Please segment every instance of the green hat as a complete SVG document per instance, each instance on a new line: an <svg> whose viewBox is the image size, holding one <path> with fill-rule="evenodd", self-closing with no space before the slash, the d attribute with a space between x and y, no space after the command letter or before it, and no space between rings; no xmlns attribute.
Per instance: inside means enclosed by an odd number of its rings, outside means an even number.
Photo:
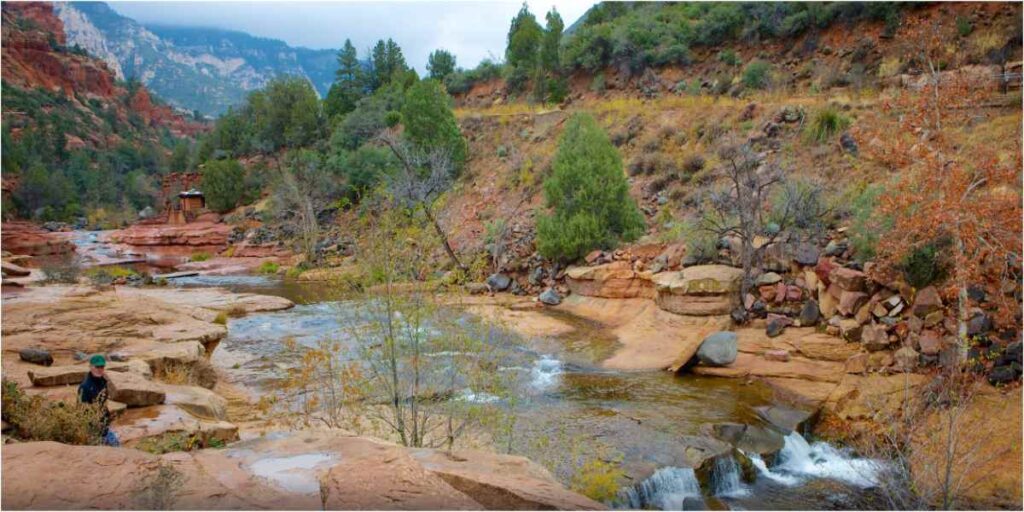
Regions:
<svg viewBox="0 0 1024 512"><path fill-rule="evenodd" d="M105 357L101 354L96 354L90 357L89 362L90 366L99 367L105 367L106 363Z"/></svg>

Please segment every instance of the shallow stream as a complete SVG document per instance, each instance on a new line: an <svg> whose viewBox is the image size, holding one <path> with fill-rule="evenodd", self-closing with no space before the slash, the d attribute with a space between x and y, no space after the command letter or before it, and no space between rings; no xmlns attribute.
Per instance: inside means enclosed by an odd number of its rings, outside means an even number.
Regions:
<svg viewBox="0 0 1024 512"><path fill-rule="evenodd" d="M695 505L733 509L846 509L865 505L877 466L822 442L810 443L795 432L786 438L784 449L771 469L755 456L751 457L760 475L754 484L741 483L737 464L722 460L714 470L711 489L701 489L692 470L684 467L684 436L700 435L703 424L725 422L760 423L752 407L771 403L771 392L761 384L745 384L739 380L676 375L661 371L615 371L601 368L599 363L614 352L616 342L589 321L553 311L559 320L573 324L575 331L556 338L523 338L510 333L503 339L513 347L514 358L502 370L519 372L523 381L516 422L516 450L536 459L551 455L531 452L537 438L560 439L566 444L550 444L548 449L569 449L568 436L578 445L600 445L619 455L629 483L611 505L615 507L678 510ZM287 363L284 340L292 337L299 345L312 346L322 338L345 341L347 323L355 321L359 303L332 300L324 284L295 282L267 276L198 276L173 280L176 286L219 286L235 291L284 296L298 303L293 309L229 320L229 337L220 344L213 360L246 385L258 389L270 382Z"/></svg>

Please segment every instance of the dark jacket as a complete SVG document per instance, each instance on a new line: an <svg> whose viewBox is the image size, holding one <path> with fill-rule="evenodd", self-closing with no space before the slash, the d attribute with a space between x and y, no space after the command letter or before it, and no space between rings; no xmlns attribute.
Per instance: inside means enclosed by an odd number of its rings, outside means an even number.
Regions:
<svg viewBox="0 0 1024 512"><path fill-rule="evenodd" d="M78 389L78 395L80 403L87 403L91 404L96 403L100 404L103 416L103 424L104 428L108 427L110 423L110 415L106 405L108 397L107 382L106 378L98 378L89 373L80 385Z"/></svg>

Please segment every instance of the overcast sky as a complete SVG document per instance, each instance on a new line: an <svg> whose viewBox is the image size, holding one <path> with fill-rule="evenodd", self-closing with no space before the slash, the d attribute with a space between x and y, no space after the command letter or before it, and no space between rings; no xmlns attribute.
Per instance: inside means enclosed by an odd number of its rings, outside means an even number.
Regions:
<svg viewBox="0 0 1024 512"><path fill-rule="evenodd" d="M399 43L408 62L423 74L428 54L434 49L444 48L456 54L458 66L473 67L485 57L503 58L509 23L520 7L521 1L492 1L288 2L247 2L110 2L111 7L121 14L145 24L155 23L174 25L213 27L242 31L253 35L283 40L290 45L320 49L341 47L346 38L350 38L364 58L367 50L379 39L391 37ZM554 5L568 27L595 2L590 0L535 0L528 5L543 26L545 13Z"/></svg>

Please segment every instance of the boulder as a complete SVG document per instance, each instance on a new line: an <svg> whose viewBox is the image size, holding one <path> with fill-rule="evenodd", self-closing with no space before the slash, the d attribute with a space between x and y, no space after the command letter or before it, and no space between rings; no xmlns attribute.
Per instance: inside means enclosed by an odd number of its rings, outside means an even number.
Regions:
<svg viewBox="0 0 1024 512"><path fill-rule="evenodd" d="M943 347L941 335L936 331L928 329L921 332L918 342L920 353L927 355L936 355L940 353Z"/></svg>
<svg viewBox="0 0 1024 512"><path fill-rule="evenodd" d="M912 371L918 367L920 355L911 347L905 346L894 352L894 358L896 363L901 370Z"/></svg>
<svg viewBox="0 0 1024 512"><path fill-rule="evenodd" d="M838 310L838 299L834 296L826 291L825 291L823 285L819 287L818 299L821 316L825 318L830 318L836 314Z"/></svg>
<svg viewBox="0 0 1024 512"><path fill-rule="evenodd" d="M466 283L464 286L467 292L472 295L479 295L488 293L489 289L488 285L484 283Z"/></svg>
<svg viewBox="0 0 1024 512"><path fill-rule="evenodd" d="M707 336L702 342L696 354L701 363L712 366L725 366L731 364L735 361L737 354L737 337L734 332L720 331Z"/></svg>
<svg viewBox="0 0 1024 512"><path fill-rule="evenodd" d="M800 312L798 319L801 327L808 327L817 325L820 320L820 307L817 301L813 299L809 299L805 303Z"/></svg>
<svg viewBox="0 0 1024 512"><path fill-rule="evenodd" d="M836 284L841 290L848 291L859 292L865 290L866 280L866 276L863 272L849 268L843 267L837 267L833 269L829 275L830 283Z"/></svg>
<svg viewBox="0 0 1024 512"><path fill-rule="evenodd" d="M164 384L162 388L166 396L164 403L170 405L174 405L198 418L206 420L227 420L227 400L214 392L202 387L181 385L170 385Z"/></svg>
<svg viewBox="0 0 1024 512"><path fill-rule="evenodd" d="M1013 365L1007 365L1003 366L995 366L990 372L987 378L988 382L992 385L1005 385L1011 383L1019 378L1021 374L1019 370L1019 365L1016 369Z"/></svg>
<svg viewBox="0 0 1024 512"><path fill-rule="evenodd" d="M865 293L857 291L848 291L844 290L841 294L837 311L845 316L850 316L855 314L868 300L868 295Z"/></svg>
<svg viewBox="0 0 1024 512"><path fill-rule="evenodd" d="M758 426L734 423L721 423L713 425L712 432L715 437L748 454L755 453L761 456L770 465L772 460L782 449L784 445L784 438L775 430Z"/></svg>
<svg viewBox="0 0 1024 512"><path fill-rule="evenodd" d="M975 336L987 333L993 329L992 321L985 313L978 313L971 317L967 324L967 334L970 336Z"/></svg>
<svg viewBox="0 0 1024 512"><path fill-rule="evenodd" d="M558 293L554 288L548 288L539 295L539 301L547 305L555 306L560 304L562 300L561 296Z"/></svg>
<svg viewBox="0 0 1024 512"><path fill-rule="evenodd" d="M815 245L807 243L801 243L796 248L794 256L794 260L801 265L806 266L813 266L818 263L819 255L819 250Z"/></svg>
<svg viewBox="0 0 1024 512"><path fill-rule="evenodd" d="M852 356L846 361L844 369L846 373L857 374L866 374L868 367L868 360L869 354L865 353L859 353Z"/></svg>
<svg viewBox="0 0 1024 512"><path fill-rule="evenodd" d="M917 291L912 309L914 315L920 318L925 318L930 314L941 309L943 305L941 298L937 290L934 286L929 286Z"/></svg>
<svg viewBox="0 0 1024 512"><path fill-rule="evenodd" d="M795 431L801 433L805 433L810 431L816 418L816 412L801 410L781 405L771 405L767 406L753 407L757 415L771 425L781 430L786 434Z"/></svg>
<svg viewBox="0 0 1024 512"><path fill-rule="evenodd" d="M840 335L841 337L848 342L861 342L863 327L860 323L853 319L841 319L838 324Z"/></svg>
<svg viewBox="0 0 1024 512"><path fill-rule="evenodd" d="M767 272L760 275L755 281L755 285L759 286L768 285L773 285L782 281L782 277L778 274L774 272Z"/></svg>
<svg viewBox="0 0 1024 512"><path fill-rule="evenodd" d="M146 379L142 376L129 372L108 372L107 376L110 399L123 403L130 407L140 407L165 403L166 395L161 386Z"/></svg>
<svg viewBox="0 0 1024 512"><path fill-rule="evenodd" d="M769 314L769 318L766 327L766 334L770 337L776 337L782 334L784 330L787 326L792 325L792 320L785 316Z"/></svg>
<svg viewBox="0 0 1024 512"><path fill-rule="evenodd" d="M728 315L738 304L738 292L743 270L723 265L699 265L685 268L677 272L663 272L652 277L656 292L655 300L659 308L676 314L700 316L719 315Z"/></svg>
<svg viewBox="0 0 1024 512"><path fill-rule="evenodd" d="M39 348L24 348L19 351L19 356L21 360L31 363L44 366L51 366L54 362L52 354L47 350Z"/></svg>
<svg viewBox="0 0 1024 512"><path fill-rule="evenodd" d="M861 339L862 345L869 351L876 351L883 350L889 347L890 343L887 331L884 325L874 324L870 325L866 325L862 328Z"/></svg>
<svg viewBox="0 0 1024 512"><path fill-rule="evenodd" d="M486 283L492 291L504 291L508 289L511 284L512 280L510 277L502 273L493 273L486 279Z"/></svg>

